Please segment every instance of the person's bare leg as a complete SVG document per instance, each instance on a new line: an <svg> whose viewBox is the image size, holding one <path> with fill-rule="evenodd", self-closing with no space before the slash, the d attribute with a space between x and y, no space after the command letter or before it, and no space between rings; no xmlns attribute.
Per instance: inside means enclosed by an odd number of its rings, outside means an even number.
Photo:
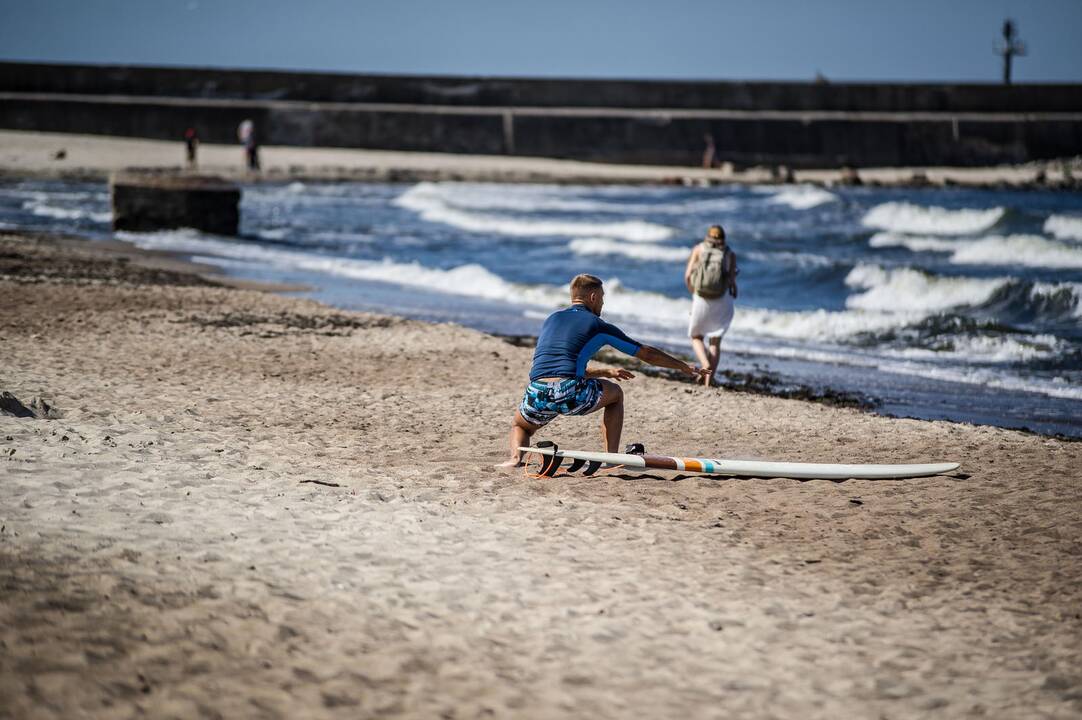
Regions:
<svg viewBox="0 0 1082 720"><path fill-rule="evenodd" d="M710 358L704 342L703 336L694 336L692 339L692 347L701 368L709 368ZM709 378L704 378L701 382L708 385Z"/></svg>
<svg viewBox="0 0 1082 720"><path fill-rule="evenodd" d="M622 388L614 382L607 380L599 380L603 388L603 392L597 404L590 412L592 413L604 409L601 427L602 440L606 447L606 452L619 452L624 415L623 394Z"/></svg>
<svg viewBox="0 0 1082 720"><path fill-rule="evenodd" d="M602 436L607 448L607 452L616 453L620 451L620 445L624 415L624 405L621 397L621 400L605 408L602 424Z"/></svg>
<svg viewBox="0 0 1082 720"><path fill-rule="evenodd" d="M709 358L709 363L705 366L710 371L705 382L706 385L713 385L716 371L720 361L720 350L721 336L717 336L709 338L709 348L708 352Z"/></svg>
<svg viewBox="0 0 1082 720"><path fill-rule="evenodd" d="M517 448L527 446L532 436L540 427L530 423L523 418L517 409L512 422L509 440L511 455L507 461L498 464L497 467L517 467L522 465L523 452Z"/></svg>

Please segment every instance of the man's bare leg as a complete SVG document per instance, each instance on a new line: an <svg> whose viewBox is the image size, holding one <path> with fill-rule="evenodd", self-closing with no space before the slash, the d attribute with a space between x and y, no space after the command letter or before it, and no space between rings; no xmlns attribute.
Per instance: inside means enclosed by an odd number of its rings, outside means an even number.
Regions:
<svg viewBox="0 0 1082 720"><path fill-rule="evenodd" d="M701 368L709 368L711 360L710 356L705 345L703 336L694 336L692 339L692 347ZM709 376L700 381L705 385L709 385Z"/></svg>
<svg viewBox="0 0 1082 720"><path fill-rule="evenodd" d="M614 382L607 380L599 380L603 388L603 393L597 404L591 412L604 408L603 416L601 425L602 439L606 447L606 451L612 453L619 452L624 415L623 392L621 387Z"/></svg>
<svg viewBox="0 0 1082 720"><path fill-rule="evenodd" d="M509 438L511 455L509 460L497 465L497 467L517 467L523 464L522 460L523 452L517 448L528 446L533 435L540 427L526 421L516 409L513 419Z"/></svg>

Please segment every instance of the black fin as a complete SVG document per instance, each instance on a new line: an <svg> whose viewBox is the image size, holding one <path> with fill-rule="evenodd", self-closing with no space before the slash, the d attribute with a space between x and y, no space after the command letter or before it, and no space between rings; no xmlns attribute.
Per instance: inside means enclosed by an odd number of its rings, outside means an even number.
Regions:
<svg viewBox="0 0 1082 720"><path fill-rule="evenodd" d="M643 443L631 443L626 446L624 450L625 454L640 455L645 455L645 448Z"/></svg>
<svg viewBox="0 0 1082 720"><path fill-rule="evenodd" d="M561 465L564 459L563 457L555 456L548 456L548 463L542 467L540 474L545 477L550 477L554 476L557 470Z"/></svg>
<svg viewBox="0 0 1082 720"><path fill-rule="evenodd" d="M586 461L582 459L574 459L571 465L567 468L567 472L572 473L576 472L582 468L586 463Z"/></svg>
<svg viewBox="0 0 1082 720"><path fill-rule="evenodd" d="M541 455L541 463L538 475L543 476L551 476L559 465L556 461L555 453L558 449L557 445L551 441L539 441L534 446L538 448L551 448L554 454L552 455Z"/></svg>
<svg viewBox="0 0 1082 720"><path fill-rule="evenodd" d="M584 473L585 476L591 476L599 470L601 466L601 463L597 461L589 461L586 471Z"/></svg>

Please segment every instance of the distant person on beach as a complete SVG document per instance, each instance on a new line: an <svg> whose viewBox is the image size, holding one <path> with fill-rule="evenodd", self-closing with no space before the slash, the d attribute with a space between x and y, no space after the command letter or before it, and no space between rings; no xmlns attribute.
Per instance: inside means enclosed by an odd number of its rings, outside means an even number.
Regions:
<svg viewBox="0 0 1082 720"><path fill-rule="evenodd" d="M624 414L623 391L616 382L633 378L632 373L624 369L587 369L588 360L603 346L607 345L652 365L677 370L699 379L706 373L660 350L634 341L618 328L600 318L604 301L604 289L600 278L581 273L570 282L571 306L550 315L544 323L537 341L529 382L520 405L513 418L510 436L510 459L500 465L507 467L522 465L520 446L528 446L532 435L559 415L585 415L603 409L602 438L608 452L619 451Z"/></svg>
<svg viewBox="0 0 1082 720"><path fill-rule="evenodd" d="M248 170L255 172L260 170L258 154L258 146L255 128L253 121L249 119L245 119L238 125L238 138L245 150L246 162Z"/></svg>
<svg viewBox="0 0 1082 720"><path fill-rule="evenodd" d="M688 290L692 295L692 307L688 333L696 356L707 372L703 374L702 383L708 386L713 383L720 357L720 344L734 317L734 301L738 293L736 278L738 272L735 253L727 247L724 229L719 225L712 225L702 242L694 247L685 270L684 279ZM704 339L710 343L708 348Z"/></svg>
<svg viewBox="0 0 1082 720"><path fill-rule="evenodd" d="M717 164L717 157L715 141L712 134L708 133L704 135L705 147L701 164L703 168L708 169L714 168Z"/></svg>
<svg viewBox="0 0 1082 720"><path fill-rule="evenodd" d="M184 138L186 149L187 163L190 168L195 168L197 165L197 155L199 140L197 132L193 127L188 127L184 134Z"/></svg>

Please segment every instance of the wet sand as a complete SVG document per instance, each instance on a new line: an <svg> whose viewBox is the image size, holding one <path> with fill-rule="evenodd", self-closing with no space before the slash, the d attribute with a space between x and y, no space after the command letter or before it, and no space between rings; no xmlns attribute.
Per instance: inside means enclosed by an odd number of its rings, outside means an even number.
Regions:
<svg viewBox="0 0 1082 720"><path fill-rule="evenodd" d="M1002 429L879 417L854 409L698 387L641 375L626 384L626 436L657 452L831 462L959 460L963 473L915 480L825 482L632 473L541 481L490 467L503 456L507 422L522 389L532 352L469 329L333 310L310 301L221 285L186 268L70 242L6 236L0 243L0 389L27 403L41 397L61 417L0 417L0 718L233 717L592 717L890 717L1074 718L1082 709L1082 445ZM597 448L599 417L560 419L542 435L567 447Z"/></svg>

